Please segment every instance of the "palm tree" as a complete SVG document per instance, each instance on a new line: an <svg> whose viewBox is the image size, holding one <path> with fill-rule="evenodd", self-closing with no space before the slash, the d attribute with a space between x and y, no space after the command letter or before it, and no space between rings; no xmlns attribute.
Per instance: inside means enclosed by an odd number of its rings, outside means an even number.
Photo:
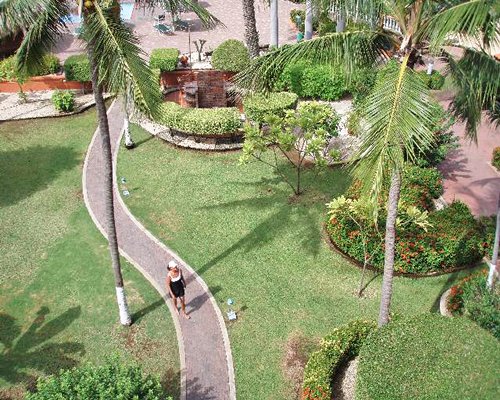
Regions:
<svg viewBox="0 0 500 400"><path fill-rule="evenodd" d="M139 40L128 27L124 25L120 18L120 8L117 0L101 0L87 1L79 0L79 9L83 14L83 28L81 36L85 44L90 63L92 82L103 152L104 170L105 212L108 238L121 325L130 325L132 321L128 310L122 277L114 214L112 157L109 127L103 93L104 83L110 92L121 93L129 86L135 109L153 117L158 115L161 100L158 83L145 60L145 55L140 48ZM67 31L64 19L71 11L74 1L48 0L6 0L0 3L0 37L24 28L26 32L22 43L17 52L18 70L28 73L38 67L43 55L51 49L61 35ZM191 3L191 0L171 0L177 4Z"/></svg>
<svg viewBox="0 0 500 400"><path fill-rule="evenodd" d="M383 5L402 22L402 38L398 54L399 65L389 65L379 79L361 112L365 125L365 130L360 137L361 146L353 158L361 160L353 164L352 173L364 183L365 192L369 193L373 202L377 207L383 183L390 181L389 195L387 201L384 274L379 319L380 327L388 322L392 290L397 215L403 165L414 160L417 152L430 147L433 141L433 134L430 129L431 123L431 103L427 89L411 68L414 64L416 44L421 43L424 38L434 38L433 43L438 46L450 32L460 32L466 30L471 33L475 33L486 25L497 30L499 13L490 13L493 2L468 1L466 13L460 4L461 16L456 17L457 8L443 8L422 24L423 18L430 5L428 1L420 0L409 2L402 0L382 0ZM359 30L348 32L338 32L293 45L280 48L256 60L244 71L236 77L237 83L244 88L261 91L270 90L274 81L278 78L286 65L306 58L312 62L342 65L348 78L357 67L375 66L377 60L384 59L383 40L394 40L389 34L375 31ZM351 10L377 10L380 2L365 0L354 1L316 0L319 6L338 4L350 8L352 15L356 14ZM459 24L465 14L468 18L466 24ZM479 67L469 66L474 69L483 71L485 63ZM483 87L486 75L481 74ZM488 93L495 91L489 87Z"/></svg>
<svg viewBox="0 0 500 400"><path fill-rule="evenodd" d="M308 40L312 39L313 31L313 7L312 0L306 0L305 11L305 25L304 40Z"/></svg>
<svg viewBox="0 0 500 400"><path fill-rule="evenodd" d="M254 58L259 56L259 35L256 26L255 9L254 4L254 0L242 0L244 21L245 25L245 41L250 53L250 57Z"/></svg>
<svg viewBox="0 0 500 400"><path fill-rule="evenodd" d="M270 48L277 48L279 44L279 29L278 6L278 0L270 0L270 16L271 22L270 20L271 27Z"/></svg>

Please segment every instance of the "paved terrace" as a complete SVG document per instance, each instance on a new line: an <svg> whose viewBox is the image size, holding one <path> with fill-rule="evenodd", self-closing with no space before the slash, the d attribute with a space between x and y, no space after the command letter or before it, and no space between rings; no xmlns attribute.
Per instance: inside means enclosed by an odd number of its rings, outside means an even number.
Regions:
<svg viewBox="0 0 500 400"><path fill-rule="evenodd" d="M199 39L203 39L207 41L202 51L213 50L222 42L230 38L244 40L244 24L242 4L241 0L208 0L198 2L226 25L209 31L203 29L199 20L194 13L181 13L181 20L191 20L191 51L197 51L192 42ZM133 11L131 20L126 22L130 24L141 39L141 46L148 55L153 48L170 47L178 48L183 53L189 52L188 32L177 31L172 35L160 35L153 27L154 23L154 17L160 14L166 14L166 23L171 24L170 15L158 8L151 12L140 8ZM296 33L289 17L291 8L304 8L302 5L283 0L279 0L279 44L292 42L296 41ZM257 25L261 45L269 43L270 35L270 9L261 1L256 1L255 6ZM53 51L62 61L71 55L83 53L82 43L69 32L61 40ZM73 33L79 24L69 24L68 27Z"/></svg>

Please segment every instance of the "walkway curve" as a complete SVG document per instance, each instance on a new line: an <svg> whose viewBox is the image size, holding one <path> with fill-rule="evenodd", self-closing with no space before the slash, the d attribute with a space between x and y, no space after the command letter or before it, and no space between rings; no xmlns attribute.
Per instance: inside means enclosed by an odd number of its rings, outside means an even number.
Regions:
<svg viewBox="0 0 500 400"><path fill-rule="evenodd" d="M181 400L236 400L236 394L233 363L228 334L222 314L207 285L190 266L149 232L131 213L120 197L115 173L114 179L115 215L120 253L143 274L163 297L172 315L176 331L179 348L181 372ZM84 164L82 182L85 203L91 217L102 234L106 237L104 212L103 169L100 135L97 128L88 149ZM191 320L180 319L168 297L165 286L166 264L171 258L175 258L183 269L187 282L187 311L191 313ZM108 110L108 114L113 156L113 167L115 172L123 122L123 114L121 103L116 99Z"/></svg>

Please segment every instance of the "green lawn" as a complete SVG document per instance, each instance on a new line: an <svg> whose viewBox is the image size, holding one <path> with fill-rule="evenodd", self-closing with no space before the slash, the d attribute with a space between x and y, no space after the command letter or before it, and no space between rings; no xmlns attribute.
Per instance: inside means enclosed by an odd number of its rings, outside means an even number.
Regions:
<svg viewBox="0 0 500 400"><path fill-rule="evenodd" d="M118 354L125 361L137 361L149 372L160 375L166 387L177 395L179 363L175 332L170 315L160 296L134 268L124 262L123 266L125 283L135 324L130 328L122 328L119 324L112 271L106 242L92 222L84 205L81 188L81 178L84 155L96 125L95 112L89 111L80 116L0 124L0 278L0 398L21 398L25 387L32 386L36 376L57 372L60 368L75 366L87 361L102 362L107 355Z"/></svg>
<svg viewBox="0 0 500 400"><path fill-rule="evenodd" d="M362 300L356 296L360 271L329 248L322 236L322 226L325 216L325 203L344 191L348 184L347 173L341 169L333 169L319 175L306 173L307 192L299 198L293 197L289 188L277 178L266 165L255 163L243 166L238 164L239 153L206 153L177 149L150 136L135 126L132 135L141 145L132 151L122 150L119 157L118 175L126 178L131 195L124 200L136 216L155 234L177 252L200 273L213 292L223 311L227 297L233 297L240 312L238 321L228 326L235 364L237 393L240 400L291 399L291 385L283 375L282 364L289 339L301 334L314 339L324 336L337 326L357 318L377 318L381 278L377 276L369 285ZM436 310L439 294L461 274L416 280L396 277L394 284L393 312L412 314Z"/></svg>

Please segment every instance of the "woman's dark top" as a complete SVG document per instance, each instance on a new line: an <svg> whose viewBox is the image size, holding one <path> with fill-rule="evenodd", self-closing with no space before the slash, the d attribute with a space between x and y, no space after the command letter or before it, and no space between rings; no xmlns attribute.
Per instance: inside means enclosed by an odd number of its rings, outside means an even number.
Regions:
<svg viewBox="0 0 500 400"><path fill-rule="evenodd" d="M183 297L185 293L184 290L184 281L182 275L182 274L179 270L179 274L178 276L174 278L175 277L170 276L170 287L172 291L172 292L176 298L181 297Z"/></svg>

